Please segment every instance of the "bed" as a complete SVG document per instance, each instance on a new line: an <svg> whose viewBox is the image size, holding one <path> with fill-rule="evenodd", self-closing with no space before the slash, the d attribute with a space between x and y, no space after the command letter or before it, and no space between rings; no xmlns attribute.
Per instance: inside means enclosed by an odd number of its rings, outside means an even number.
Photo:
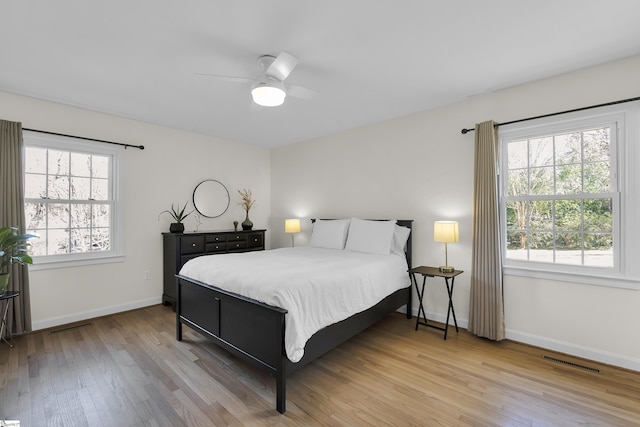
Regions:
<svg viewBox="0 0 640 427"><path fill-rule="evenodd" d="M353 220L319 220L315 222L310 244L311 249L299 248L295 251L290 248L241 254L217 255L199 257L186 264L177 276L176 339L182 341L182 325L186 325L207 337L228 351L270 373L276 380L276 410L283 414L286 409L286 377L406 304L406 317L411 319L411 283L406 269L411 268L411 220L385 221ZM277 278L264 265L264 258L287 259L297 265L316 253L319 258L331 252L340 253L340 258L357 260L355 264L363 264L366 258L358 251L371 252L371 258L401 258L394 255L381 256L390 248L376 246L380 239L368 239L375 233L368 230L389 229L388 223L393 223L391 249L397 253L400 246L405 277L365 307L355 307L356 312L343 319L345 313L337 314L340 320L322 319L333 322L314 332L313 328L297 327L292 319L311 317L308 304L298 308L279 294L275 296ZM342 249L335 242L335 229L339 228L339 221L349 224L342 237ZM254 283L248 286L258 291L258 297L246 292L244 281L235 277L248 276ZM335 278L316 277L317 271L311 278L313 282L334 284ZM318 258L318 264L332 266L330 259ZM301 336L291 336L297 329L306 331ZM370 277L352 279L369 283ZM329 227L334 231L328 234L319 233ZM372 265L363 269L372 272L376 268ZM232 272L220 270L225 264ZM211 271L202 268L211 262ZM283 283L291 281L288 277L282 276ZM345 285L352 280L345 275ZM397 268L392 277L398 278ZM239 267L241 261L249 264ZM363 276L381 276L367 273ZM361 298L348 298L349 302Z"/></svg>

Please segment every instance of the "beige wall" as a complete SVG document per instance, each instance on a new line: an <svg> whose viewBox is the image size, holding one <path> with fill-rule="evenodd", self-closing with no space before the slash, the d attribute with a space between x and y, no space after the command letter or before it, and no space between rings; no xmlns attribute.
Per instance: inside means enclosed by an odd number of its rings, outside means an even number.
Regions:
<svg viewBox="0 0 640 427"><path fill-rule="evenodd" d="M273 247L290 246L290 239L283 231L284 218L351 217L414 219L414 266L444 264L444 248L433 240L433 221L440 219L458 220L460 224L460 242L449 246L449 263L468 272L471 265L471 218L473 158L473 134L461 135L460 130L485 120L507 121L633 97L640 95L640 56L629 59L493 93L482 94L456 104L277 149L272 152L272 208L270 224ZM505 312L508 337L572 354L640 370L640 340L635 339L637 326L640 322L640 291L509 276L505 279ZM425 298L429 316L442 321L446 315L447 299L443 283L433 280ZM469 305L469 275L465 272L456 282L454 301L459 322L466 327ZM309 239L310 223L303 220L303 232L296 236L296 244L305 244Z"/></svg>
<svg viewBox="0 0 640 427"><path fill-rule="evenodd" d="M144 150L126 149L125 196L126 258L124 262L99 265L34 271L30 272L32 318L34 330L160 302L162 291L162 232L168 231L170 219L165 215L158 220L158 214L172 204L190 202L193 188L204 179L217 179L226 185L231 195L231 203L227 212L217 219L204 219L200 229L233 229L232 220L244 220L243 209L237 205L239 188L250 188L258 202L250 214L256 228L266 228L270 209L270 150L243 144L233 143L199 135L0 92L0 119L23 122L23 127L146 146ZM186 230L195 229L194 215L190 215L185 222ZM145 270L150 271L150 280L143 279Z"/></svg>

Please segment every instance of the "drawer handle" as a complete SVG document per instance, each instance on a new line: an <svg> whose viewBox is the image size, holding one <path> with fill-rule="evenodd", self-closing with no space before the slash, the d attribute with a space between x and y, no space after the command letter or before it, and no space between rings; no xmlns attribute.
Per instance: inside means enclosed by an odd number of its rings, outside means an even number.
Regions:
<svg viewBox="0 0 640 427"><path fill-rule="evenodd" d="M196 247L196 244L194 243L192 243L192 247Z"/></svg>
<svg viewBox="0 0 640 427"><path fill-rule="evenodd" d="M240 246L239 242L237 245L236 243L236 247L239 247Z"/></svg>
<svg viewBox="0 0 640 427"><path fill-rule="evenodd" d="M256 238L255 237L254 242L258 242L258 239Z"/></svg>

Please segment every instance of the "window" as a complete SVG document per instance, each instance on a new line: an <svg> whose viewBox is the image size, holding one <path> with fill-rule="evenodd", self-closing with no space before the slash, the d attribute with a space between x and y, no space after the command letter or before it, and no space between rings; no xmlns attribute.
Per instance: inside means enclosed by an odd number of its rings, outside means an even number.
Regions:
<svg viewBox="0 0 640 427"><path fill-rule="evenodd" d="M566 280L594 282L593 277L615 278L614 283L638 277L637 268L631 267L630 250L637 250L636 244L638 227L632 224L632 206L638 206L638 185L629 182L627 163L631 165L638 156L638 149L626 143L625 138L637 138L638 110L636 106L611 108L564 115L540 121L510 126L500 130L501 152L501 213L503 244L503 259L506 272L530 275L531 271L555 273L551 278Z"/></svg>
<svg viewBox="0 0 640 427"><path fill-rule="evenodd" d="M119 171L122 170L120 148L87 142L75 138L24 131L24 165L25 209L27 232L37 234L41 238L33 240L30 251L34 259L34 266L46 265L50 267L97 262L113 261L122 256L122 237L123 221Z"/></svg>
<svg viewBox="0 0 640 427"><path fill-rule="evenodd" d="M611 177L611 169L616 167L611 152L615 145L616 123L593 128L507 141L505 145L507 153L507 176L506 213L507 229L506 258L565 264L610 267L614 267L613 232L613 213L617 198L612 191L616 186Z"/></svg>

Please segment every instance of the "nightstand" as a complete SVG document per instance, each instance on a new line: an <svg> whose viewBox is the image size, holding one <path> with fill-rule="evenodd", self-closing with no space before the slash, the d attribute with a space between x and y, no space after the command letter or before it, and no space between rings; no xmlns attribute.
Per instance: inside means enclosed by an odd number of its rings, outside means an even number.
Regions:
<svg viewBox="0 0 640 427"><path fill-rule="evenodd" d="M418 296L419 308L415 329L418 330L418 326L422 325L444 331L444 341L447 337L450 315L453 316L454 323L457 333L459 330L453 304L453 290L455 277L464 272L461 270L455 270L451 272L441 272L438 267L421 266L409 270L410 275ZM427 277L439 277L444 278L447 290L449 301L446 322L444 328L427 322L425 310L423 304L423 300ZM419 286L416 277L417 274L423 277L421 289ZM421 315L423 320L421 320Z"/></svg>

